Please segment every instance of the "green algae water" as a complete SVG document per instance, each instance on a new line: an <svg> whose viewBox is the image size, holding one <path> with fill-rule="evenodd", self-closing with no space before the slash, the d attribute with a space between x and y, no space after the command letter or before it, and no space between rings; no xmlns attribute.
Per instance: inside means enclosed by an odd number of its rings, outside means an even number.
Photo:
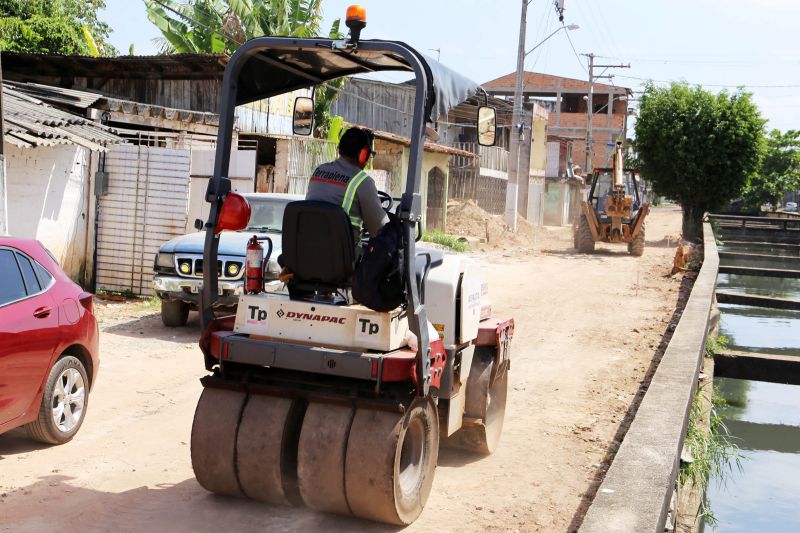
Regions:
<svg viewBox="0 0 800 533"><path fill-rule="evenodd" d="M715 378L715 385L729 404L720 413L731 440L739 446L743 457L740 470L735 464L725 479L711 479L706 495L709 506L717 522L715 528L706 522L701 529L707 532L800 532L800 386L796 386L725 378ZM800 312L738 305L720 304L720 333L728 338L727 350L800 357ZM719 274L717 288L722 291L800 301L800 279ZM721 264L800 270L800 260L796 248L786 247L781 248L724 246L720 250L783 256L777 261L730 259L721 258Z"/></svg>

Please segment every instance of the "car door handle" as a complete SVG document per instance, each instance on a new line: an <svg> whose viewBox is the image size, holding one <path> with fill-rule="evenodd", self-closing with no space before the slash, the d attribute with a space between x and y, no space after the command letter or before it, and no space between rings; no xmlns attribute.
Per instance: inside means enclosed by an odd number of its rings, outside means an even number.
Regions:
<svg viewBox="0 0 800 533"><path fill-rule="evenodd" d="M33 316L36 318L45 318L51 315L52 308L48 307L40 307L33 312Z"/></svg>

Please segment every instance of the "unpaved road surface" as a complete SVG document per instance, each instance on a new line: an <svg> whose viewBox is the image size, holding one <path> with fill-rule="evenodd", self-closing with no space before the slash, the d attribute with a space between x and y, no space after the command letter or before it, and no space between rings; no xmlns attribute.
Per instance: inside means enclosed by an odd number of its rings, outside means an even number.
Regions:
<svg viewBox="0 0 800 533"><path fill-rule="evenodd" d="M540 230L534 250L498 251L476 256L486 265L495 312L516 318L508 411L502 443L494 456L480 458L442 449L433 490L424 513L408 531L569 531L577 527L629 419L628 410L634 404L673 316L682 278L664 277L671 269L675 238L680 232L680 212L674 209L656 209L647 221L648 247L642 259L628 256L623 245L599 245L595 256L577 255L572 248L569 228ZM24 432L16 430L0 436L0 531L180 531L397 531L391 527L294 508L272 507L253 502L212 496L199 486L192 475L189 453L190 427L204 369L199 348L196 316L187 328L170 330L162 327L156 309L138 304L98 304L97 311L101 324L101 367L83 428L71 443L51 448L26 441Z"/></svg>

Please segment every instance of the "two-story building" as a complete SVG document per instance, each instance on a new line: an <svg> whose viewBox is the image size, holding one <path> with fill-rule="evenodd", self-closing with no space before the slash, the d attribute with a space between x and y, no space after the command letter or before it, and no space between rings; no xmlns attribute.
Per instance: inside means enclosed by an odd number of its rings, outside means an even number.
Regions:
<svg viewBox="0 0 800 533"><path fill-rule="evenodd" d="M583 167L596 168L610 165L615 143L626 139L628 102L632 95L631 88L599 83L592 83L592 162L587 166L586 157L587 137L589 122L588 105L589 85L588 81L525 71L523 83L523 96L526 103L536 103L549 109L547 134L573 141L574 163ZM516 73L511 73L483 84L490 94L499 98L514 99Z"/></svg>

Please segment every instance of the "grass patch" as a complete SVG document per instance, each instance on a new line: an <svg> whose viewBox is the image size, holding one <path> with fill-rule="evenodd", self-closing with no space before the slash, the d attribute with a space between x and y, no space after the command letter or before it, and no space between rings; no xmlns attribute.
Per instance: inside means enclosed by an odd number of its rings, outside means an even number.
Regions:
<svg viewBox="0 0 800 533"><path fill-rule="evenodd" d="M716 337L707 336L706 340L705 351L705 356L709 358L713 358L715 354L719 353L727 349L728 345L728 338L723 335L719 335Z"/></svg>
<svg viewBox="0 0 800 533"><path fill-rule="evenodd" d="M96 295L103 295L128 299L136 299L137 295L130 290L120 291L107 290L103 289L96 290Z"/></svg>
<svg viewBox="0 0 800 533"><path fill-rule="evenodd" d="M705 424L705 402L703 396L703 385L698 390L692 403L684 447L691 454L692 462L682 462L679 474L679 482L684 487L689 481L704 494L699 508L699 516L704 518L709 525L715 527L717 522L708 504L705 495L709 482L713 477L721 486L726 483L728 474L736 467L740 471L743 457L738 447L732 440L719 412L727 403L715 387L712 391L708 428Z"/></svg>
<svg viewBox="0 0 800 533"><path fill-rule="evenodd" d="M469 244L465 241L461 240L457 237L435 230L433 231L424 233L422 239L424 241L441 245L458 252L464 252L469 250Z"/></svg>

